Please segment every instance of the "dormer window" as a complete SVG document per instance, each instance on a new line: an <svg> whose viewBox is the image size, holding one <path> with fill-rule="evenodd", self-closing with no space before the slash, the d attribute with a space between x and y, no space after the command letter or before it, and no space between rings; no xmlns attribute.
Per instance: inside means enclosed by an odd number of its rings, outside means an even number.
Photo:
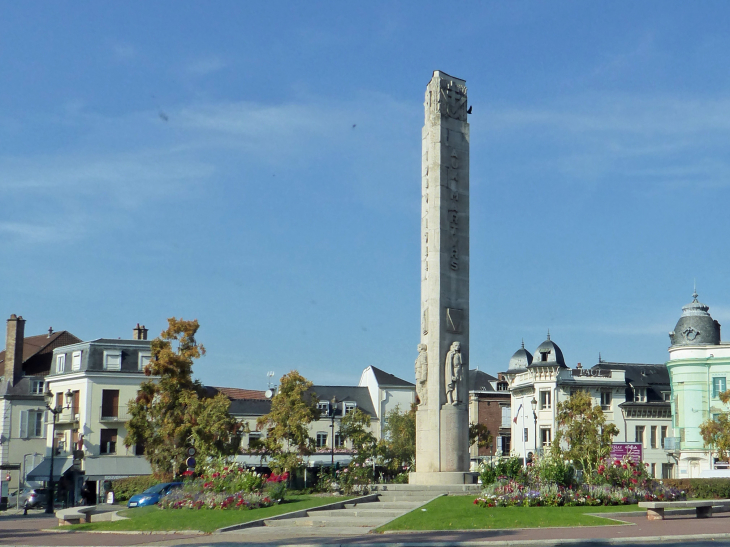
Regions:
<svg viewBox="0 0 730 547"><path fill-rule="evenodd" d="M637 402L646 402L646 388L635 388L634 393L634 401Z"/></svg>
<svg viewBox="0 0 730 547"><path fill-rule="evenodd" d="M345 402L344 404L344 408L343 415L346 415L353 411L357 408L357 404L354 402Z"/></svg>
<svg viewBox="0 0 730 547"><path fill-rule="evenodd" d="M81 361L82 351L74 351L72 354L72 371L79 371L81 367Z"/></svg>
<svg viewBox="0 0 730 547"><path fill-rule="evenodd" d="M65 365L66 355L64 354L60 354L56 356L56 373L61 373L65 372Z"/></svg>
<svg viewBox="0 0 730 547"><path fill-rule="evenodd" d="M540 352L540 358L541 362L547 362L548 360L548 355L550 354L549 350L548 352Z"/></svg>
<svg viewBox="0 0 730 547"><path fill-rule="evenodd" d="M43 395L44 391L44 380L33 380L32 379L30 388L31 390L31 394L42 395Z"/></svg>
<svg viewBox="0 0 730 547"><path fill-rule="evenodd" d="M320 400L317 405L318 410L324 415L329 415L329 405L330 405L329 401L325 400Z"/></svg>
<svg viewBox="0 0 730 547"><path fill-rule="evenodd" d="M151 353L149 352L140 352L138 358L138 367L140 371L144 370L144 367L150 362L151 358Z"/></svg>
<svg viewBox="0 0 730 547"><path fill-rule="evenodd" d="M110 370L117 371L121 370L122 354L121 350L105 350L103 354L103 366L104 370Z"/></svg>

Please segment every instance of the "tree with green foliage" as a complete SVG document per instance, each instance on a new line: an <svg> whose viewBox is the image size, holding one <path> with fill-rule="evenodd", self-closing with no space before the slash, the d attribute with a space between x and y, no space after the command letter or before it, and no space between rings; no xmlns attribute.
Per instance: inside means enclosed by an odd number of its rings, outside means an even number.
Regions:
<svg viewBox="0 0 730 547"><path fill-rule="evenodd" d="M712 417L705 421L700 426L700 433L704 441L705 446L710 447L717 451L717 457L722 460L730 460L730 413L726 411L721 413L714 419ZM723 404L727 405L730 401L730 390L719 393L719 397Z"/></svg>
<svg viewBox="0 0 730 547"><path fill-rule="evenodd" d="M493 437L487 426L484 424L478 423L469 425L469 445L471 446L476 443L478 448L487 448L491 447L493 441Z"/></svg>
<svg viewBox="0 0 730 547"><path fill-rule="evenodd" d="M228 412L230 401L223 393L210 398L201 383L192 379L193 361L206 353L204 347L196 342L195 335L199 327L199 322L173 318L168 319L168 329L151 342L151 359L143 371L150 379L141 384L136 399L129 402L130 421L126 423L127 435L124 442L128 448L137 444L144 445L145 455L155 473L179 473L185 469L186 449L192 446L198 451L195 458L199 461L233 454L238 450L240 425Z"/></svg>
<svg viewBox="0 0 730 547"><path fill-rule="evenodd" d="M403 466L412 467L415 461L416 441L416 405L412 404L409 411L402 413L398 404L386 414L383 430L383 439L379 444L379 452L390 471L401 472Z"/></svg>
<svg viewBox="0 0 730 547"><path fill-rule="evenodd" d="M590 394L585 391L578 391L570 396L568 400L559 403L557 409L557 419L558 429L553 444L553 449L559 452L561 440L565 441L569 447L563 452L566 458L572 460L575 466L584 472L584 480L589 483L594 480L595 470L602 459L609 456L613 439L620 431L615 424L607 423L605 415L600 405L594 406Z"/></svg>
<svg viewBox="0 0 730 547"><path fill-rule="evenodd" d="M354 460L361 463L374 455L377 445L377 440L370 430L371 417L359 408L354 410L342 418L339 431L343 442L348 439L351 441L353 448L356 453Z"/></svg>
<svg viewBox="0 0 730 547"><path fill-rule="evenodd" d="M308 424L320 418L320 411L317 407L318 401L316 394L311 391L312 383L294 370L281 377L276 394L271 398L271 412L257 419L257 429L266 431L266 437L260 442L271 457L270 465L278 474L284 470L293 471L301 466L302 456L312 454L316 442L309 436Z"/></svg>

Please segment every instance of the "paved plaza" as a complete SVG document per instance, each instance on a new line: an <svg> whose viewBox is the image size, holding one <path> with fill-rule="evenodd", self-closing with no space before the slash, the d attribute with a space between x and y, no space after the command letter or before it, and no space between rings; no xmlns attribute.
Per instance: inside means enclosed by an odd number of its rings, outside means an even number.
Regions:
<svg viewBox="0 0 730 547"><path fill-rule="evenodd" d="M169 546L182 545L199 546L214 545L222 547L229 545L375 545L397 544L404 546L415 545L549 545L572 544L606 545L610 544L633 545L683 544L688 545L730 545L730 513L718 514L709 519L697 519L692 515L670 517L663 521L648 521L645 516L620 517L623 522L615 526L500 530L395 533L379 534L364 533L363 528L319 528L315 527L281 528L254 528L226 534L164 533L106 533L53 531L57 520L42 513L27 515L5 515L0 518L0 545L26 546L105 546L150 545Z"/></svg>

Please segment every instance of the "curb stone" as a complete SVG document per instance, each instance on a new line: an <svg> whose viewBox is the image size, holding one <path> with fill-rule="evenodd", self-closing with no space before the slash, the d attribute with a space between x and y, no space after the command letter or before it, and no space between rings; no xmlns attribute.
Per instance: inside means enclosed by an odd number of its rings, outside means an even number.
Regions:
<svg viewBox="0 0 730 547"><path fill-rule="evenodd" d="M585 544L592 545L661 542L671 544L684 543L688 541L695 542L705 540L730 539L730 533L722 534L707 534L675 536L650 536L626 538L608 538L535 540L486 541L482 540L464 541L434 541L375 543L359 543L355 544L345 543L338 544L334 543L277 543L278 547L351 547L355 545L359 547L471 547L482 546L505 547L529 547L536 546L555 547L563 545L580 545Z"/></svg>
<svg viewBox="0 0 730 547"><path fill-rule="evenodd" d="M134 535L209 535L209 533L198 530L187 530L165 531L139 531L117 530L71 530L49 529L43 529L39 531L46 533L69 534L111 534Z"/></svg>

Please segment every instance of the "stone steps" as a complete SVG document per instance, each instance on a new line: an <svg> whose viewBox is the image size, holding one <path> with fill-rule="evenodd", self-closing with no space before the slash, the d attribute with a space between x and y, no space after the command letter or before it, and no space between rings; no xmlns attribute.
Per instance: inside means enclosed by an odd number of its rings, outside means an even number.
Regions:
<svg viewBox="0 0 730 547"><path fill-rule="evenodd" d="M268 519L264 521L265 526L276 527L327 527L344 529L357 530L365 530L375 528L418 508L435 498L445 494L454 495L476 494L482 490L469 488L474 485L463 485L434 487L430 486L392 485L378 485L375 493L378 495L377 500L344 504L344 508L338 509L308 510L305 515L294 518L276 519Z"/></svg>
<svg viewBox="0 0 730 547"><path fill-rule="evenodd" d="M373 509L363 508L357 508L340 510L324 511L313 511L308 513L308 516L312 518L317 518L321 516L332 517L348 517L352 518L357 517L396 518L404 513L403 509L399 509L395 508L391 509L382 508L378 507ZM379 502L372 505L380 506Z"/></svg>
<svg viewBox="0 0 730 547"><path fill-rule="evenodd" d="M348 517L326 516L318 516L316 517L303 517L291 519L279 520L269 520L265 521L265 526L282 527L300 526L319 527L327 527L350 528L354 527L363 528L372 528L380 526L391 520L393 517L382 517L378 518L372 517L360 517L356 518Z"/></svg>

